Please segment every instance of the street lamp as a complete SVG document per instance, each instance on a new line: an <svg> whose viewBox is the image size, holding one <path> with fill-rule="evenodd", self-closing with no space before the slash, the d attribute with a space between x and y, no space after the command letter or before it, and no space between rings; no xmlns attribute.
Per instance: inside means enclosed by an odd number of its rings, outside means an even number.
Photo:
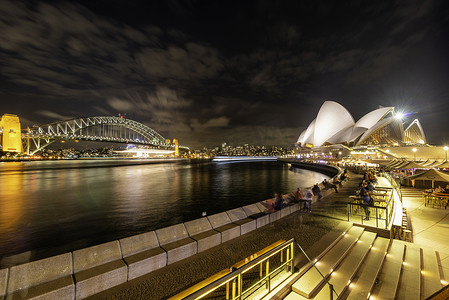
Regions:
<svg viewBox="0 0 449 300"><path fill-rule="evenodd" d="M415 148L412 149L412 150L414 154L414 161L416 161L416 153L417 149Z"/></svg>
<svg viewBox="0 0 449 300"><path fill-rule="evenodd" d="M444 148L443 148L445 151L446 156L446 160L444 161L447 161L447 154L449 147L448 146L444 146Z"/></svg>

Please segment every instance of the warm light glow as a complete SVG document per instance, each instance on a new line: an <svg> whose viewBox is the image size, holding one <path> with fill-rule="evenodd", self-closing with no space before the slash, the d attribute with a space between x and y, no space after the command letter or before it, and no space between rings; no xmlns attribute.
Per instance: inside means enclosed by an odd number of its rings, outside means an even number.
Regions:
<svg viewBox="0 0 449 300"><path fill-rule="evenodd" d="M412 151L415 152L418 150L415 148L413 148Z"/></svg>
<svg viewBox="0 0 449 300"><path fill-rule="evenodd" d="M446 152L449 148L448 146L444 146L443 150L444 149Z"/></svg>
<svg viewBox="0 0 449 300"><path fill-rule="evenodd" d="M395 118L401 120L403 119L404 115L402 112L398 112L395 114Z"/></svg>
<svg viewBox="0 0 449 300"><path fill-rule="evenodd" d="M391 151L388 149L385 151L388 153Z"/></svg>

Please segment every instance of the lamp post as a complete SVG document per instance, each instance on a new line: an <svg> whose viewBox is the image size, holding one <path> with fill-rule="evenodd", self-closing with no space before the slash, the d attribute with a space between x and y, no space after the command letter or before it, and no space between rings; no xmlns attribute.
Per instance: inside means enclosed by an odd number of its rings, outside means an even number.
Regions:
<svg viewBox="0 0 449 300"><path fill-rule="evenodd" d="M416 161L416 153L417 149L415 148L412 149L414 156L414 161Z"/></svg>
<svg viewBox="0 0 449 300"><path fill-rule="evenodd" d="M443 148L445 151L446 157L445 161L447 162L447 155L449 148L448 146L444 146L444 148Z"/></svg>

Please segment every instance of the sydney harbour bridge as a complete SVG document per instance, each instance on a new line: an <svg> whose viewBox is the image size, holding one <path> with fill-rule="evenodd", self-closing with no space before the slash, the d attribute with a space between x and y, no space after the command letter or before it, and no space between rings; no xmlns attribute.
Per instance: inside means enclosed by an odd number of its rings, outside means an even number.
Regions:
<svg viewBox="0 0 449 300"><path fill-rule="evenodd" d="M36 125L22 129L20 127L20 122L17 116L13 115L2 115L1 122L2 147L3 151L8 151L8 144L13 144L14 137L20 138L23 145L21 151L13 151L16 152L23 152L29 155L32 155L57 141L87 141L121 143L138 144L154 149L173 150L178 151L178 144L177 140L170 141L148 126L136 121L122 117L110 116L99 116L80 118L55 122L43 125ZM186 147L180 146L181 149L189 149Z"/></svg>

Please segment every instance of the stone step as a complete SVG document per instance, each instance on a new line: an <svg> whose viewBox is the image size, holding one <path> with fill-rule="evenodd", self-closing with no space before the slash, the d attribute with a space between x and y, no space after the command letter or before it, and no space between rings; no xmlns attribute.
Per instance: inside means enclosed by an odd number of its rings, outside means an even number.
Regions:
<svg viewBox="0 0 449 300"><path fill-rule="evenodd" d="M437 257L436 251L431 249L421 249L422 267L421 273L422 279L422 298L426 298L442 288L442 287L439 269L439 254Z"/></svg>
<svg viewBox="0 0 449 300"><path fill-rule="evenodd" d="M367 256L376 238L376 233L365 231L360 238L341 263L332 273L329 279L329 283L333 285L334 290L337 294L333 293L336 300L338 295L342 296L354 277ZM324 284L319 292L313 299L330 299L330 289L328 285Z"/></svg>
<svg viewBox="0 0 449 300"><path fill-rule="evenodd" d="M404 254L405 248L405 242L398 240L392 240L390 248L386 257L379 275L377 279L377 284L373 288L371 294L374 299L394 299L397 289L401 273Z"/></svg>
<svg viewBox="0 0 449 300"><path fill-rule="evenodd" d="M324 279L317 270L318 269L325 278L327 278L344 258L360 237L364 231L362 227L353 226L345 235L342 239L338 242L316 263L316 267L311 268L292 285L292 290L305 297L310 298L320 287L324 283Z"/></svg>
<svg viewBox="0 0 449 300"><path fill-rule="evenodd" d="M420 299L421 291L421 252L419 247L415 245L410 243L406 243L405 256L403 264L402 274L399 282L398 291L396 295L396 299L412 300L413 299Z"/></svg>
<svg viewBox="0 0 449 300"><path fill-rule="evenodd" d="M300 300L309 299L305 297L300 295L297 293L293 291L289 293L284 299L285 300Z"/></svg>
<svg viewBox="0 0 449 300"><path fill-rule="evenodd" d="M377 237L366 259L357 273L352 282L349 288L346 293L348 295L345 299L352 299L356 300L369 298L377 277L379 273L386 255L388 248L390 244L390 240L385 238Z"/></svg>

